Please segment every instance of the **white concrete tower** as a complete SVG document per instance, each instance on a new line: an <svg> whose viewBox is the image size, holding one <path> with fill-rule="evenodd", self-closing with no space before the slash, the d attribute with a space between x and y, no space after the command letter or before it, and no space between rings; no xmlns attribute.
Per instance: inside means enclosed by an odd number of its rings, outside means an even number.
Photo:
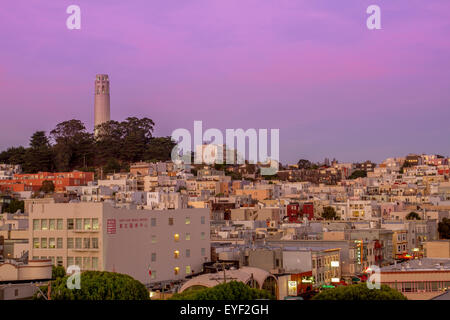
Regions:
<svg viewBox="0 0 450 320"><path fill-rule="evenodd" d="M105 122L110 121L110 86L109 79L108 75L104 74L96 74L95 89L94 116L94 125L96 126Z"/></svg>

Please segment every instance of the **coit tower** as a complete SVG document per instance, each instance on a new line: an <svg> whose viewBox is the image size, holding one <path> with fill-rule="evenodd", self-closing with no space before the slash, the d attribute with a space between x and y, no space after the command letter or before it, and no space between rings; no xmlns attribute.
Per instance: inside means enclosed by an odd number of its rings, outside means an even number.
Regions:
<svg viewBox="0 0 450 320"><path fill-rule="evenodd" d="M94 123L95 127L105 122L110 121L110 87L109 78L107 74L97 74L95 82L95 90L94 113Z"/></svg>

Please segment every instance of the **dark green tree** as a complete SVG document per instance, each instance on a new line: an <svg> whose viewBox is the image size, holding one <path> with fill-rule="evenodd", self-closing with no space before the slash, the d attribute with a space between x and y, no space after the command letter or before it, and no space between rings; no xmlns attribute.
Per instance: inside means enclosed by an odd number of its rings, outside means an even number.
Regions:
<svg viewBox="0 0 450 320"><path fill-rule="evenodd" d="M367 172L363 170L355 170L349 177L349 179L354 179L367 177Z"/></svg>
<svg viewBox="0 0 450 320"><path fill-rule="evenodd" d="M53 264L52 269L52 279L56 279L61 278L65 276L66 276L66 271L64 267L62 266L54 266Z"/></svg>
<svg viewBox="0 0 450 320"><path fill-rule="evenodd" d="M0 154L0 163L14 164L14 165L18 164L23 165L25 157L26 151L25 147L20 146L18 147L13 147L9 148L1 153Z"/></svg>
<svg viewBox="0 0 450 320"><path fill-rule="evenodd" d="M438 224L438 230L440 238L441 239L450 239L450 219L446 218L442 218L444 219Z"/></svg>
<svg viewBox="0 0 450 320"><path fill-rule="evenodd" d="M144 154L144 160L155 161L167 161L171 160L171 155L172 151L176 144L169 135L168 137L152 137L149 142L146 150Z"/></svg>
<svg viewBox="0 0 450 320"><path fill-rule="evenodd" d="M124 133L123 138L123 142L121 150L121 157L124 161L131 162L135 162L144 159L144 154L148 147L151 139L154 125L154 123L151 119L145 118L139 119L135 117L130 117L121 123L121 125Z"/></svg>
<svg viewBox="0 0 450 320"><path fill-rule="evenodd" d="M220 284L211 288L207 288L203 289L188 291L182 293L176 294L172 296L171 300L238 300L275 299L275 298L269 291L252 288L246 285L242 282L234 281L229 282Z"/></svg>
<svg viewBox="0 0 450 320"><path fill-rule="evenodd" d="M52 171L53 167L53 151L48 139L44 131L36 131L32 136L30 140L30 145L26 152L24 156L23 171L27 173L47 172Z"/></svg>
<svg viewBox="0 0 450 320"><path fill-rule="evenodd" d="M3 207L3 212L10 213L16 213L19 209L23 214L24 210L24 201L19 200L15 199L11 199L11 202Z"/></svg>
<svg viewBox="0 0 450 320"><path fill-rule="evenodd" d="M89 164L92 160L94 152L94 141L92 133L87 132L85 125L80 120L70 120L58 124L55 129L50 132L50 136L55 143L54 148L56 171L68 171L79 168L82 168Z"/></svg>
<svg viewBox="0 0 450 320"><path fill-rule="evenodd" d="M149 300L149 292L143 284L128 275L110 272L91 271L81 272L80 289L67 289L67 281L70 275L66 275L62 277L56 278L56 280L51 282L51 299L54 300ZM38 291L33 298L36 299L44 299ZM41 291L47 295L47 287L41 287Z"/></svg>
<svg viewBox="0 0 450 320"><path fill-rule="evenodd" d="M301 169L311 169L312 167L312 163L308 160L304 159L300 159L297 164L300 170Z"/></svg>
<svg viewBox="0 0 450 320"><path fill-rule="evenodd" d="M323 210L322 217L327 220L335 220L337 217L335 209L332 207L326 206L328 207L324 207Z"/></svg>
<svg viewBox="0 0 450 320"><path fill-rule="evenodd" d="M55 190L55 186L53 182L48 180L44 180L40 189L40 191L46 193L44 194L53 193Z"/></svg>
<svg viewBox="0 0 450 320"><path fill-rule="evenodd" d="M366 283L357 284L346 286L339 286L335 288L326 289L313 297L313 300L407 300L407 298L400 292L385 285L381 285L380 289L369 289Z"/></svg>
<svg viewBox="0 0 450 320"><path fill-rule="evenodd" d="M410 212L406 217L407 220L421 220L421 219L418 213L414 212Z"/></svg>

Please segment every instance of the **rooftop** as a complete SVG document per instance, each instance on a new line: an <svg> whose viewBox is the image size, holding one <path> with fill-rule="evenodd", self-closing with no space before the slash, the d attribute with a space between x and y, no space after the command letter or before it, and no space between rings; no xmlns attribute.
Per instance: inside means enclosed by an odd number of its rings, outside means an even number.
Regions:
<svg viewBox="0 0 450 320"><path fill-rule="evenodd" d="M446 271L450 271L450 258L424 258L422 259L412 260L394 265L386 266L381 268L381 272L404 271L436 271L441 270Z"/></svg>

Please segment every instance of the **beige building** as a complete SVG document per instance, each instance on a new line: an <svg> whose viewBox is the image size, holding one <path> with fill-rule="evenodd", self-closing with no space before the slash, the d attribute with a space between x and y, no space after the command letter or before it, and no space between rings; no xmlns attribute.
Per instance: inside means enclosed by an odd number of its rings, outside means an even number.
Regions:
<svg viewBox="0 0 450 320"><path fill-rule="evenodd" d="M144 283L183 279L185 276L202 270L203 263L210 260L210 222L208 209L146 210L116 208L106 203L69 203L65 204L41 204L33 206L29 216L30 223L29 236L30 249L29 256L34 259L51 259L54 264L64 266L77 265L83 270L97 270L112 271L127 274Z"/></svg>
<svg viewBox="0 0 450 320"><path fill-rule="evenodd" d="M424 256L428 258L450 258L450 240L440 240L438 241L429 241L424 243Z"/></svg>

